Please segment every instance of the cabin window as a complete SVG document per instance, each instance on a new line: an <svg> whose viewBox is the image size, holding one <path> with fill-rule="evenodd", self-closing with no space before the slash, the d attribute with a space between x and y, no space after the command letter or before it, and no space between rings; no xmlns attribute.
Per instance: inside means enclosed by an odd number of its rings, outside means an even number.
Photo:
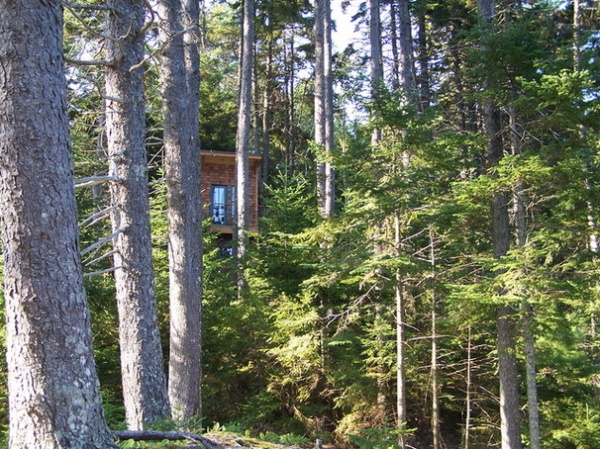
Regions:
<svg viewBox="0 0 600 449"><path fill-rule="evenodd" d="M235 186L217 185L213 185L211 192L211 217L213 224L220 225L232 225L235 214Z"/></svg>

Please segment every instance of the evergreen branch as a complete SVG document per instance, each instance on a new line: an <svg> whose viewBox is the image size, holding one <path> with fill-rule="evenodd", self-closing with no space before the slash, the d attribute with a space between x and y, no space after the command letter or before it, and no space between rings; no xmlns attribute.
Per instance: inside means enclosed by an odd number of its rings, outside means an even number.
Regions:
<svg viewBox="0 0 600 449"><path fill-rule="evenodd" d="M85 20L74 10L77 8L71 6L70 2L63 2L63 4L67 9L84 27L88 31L92 34L102 39L113 41L119 41L111 37L98 32L89 26ZM114 8L105 8L112 11Z"/></svg>

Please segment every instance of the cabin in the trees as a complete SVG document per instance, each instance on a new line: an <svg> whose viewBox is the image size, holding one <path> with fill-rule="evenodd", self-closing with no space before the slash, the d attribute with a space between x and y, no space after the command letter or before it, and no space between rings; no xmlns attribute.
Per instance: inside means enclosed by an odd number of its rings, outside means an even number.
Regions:
<svg viewBox="0 0 600 449"><path fill-rule="evenodd" d="M224 239L230 239L233 233L233 228L235 224L236 208L235 202L236 194L235 162L236 158L235 152L202 150L201 155L202 164L201 171L201 180L202 200L204 207L205 217L210 217L214 229L219 232ZM261 155L249 155L249 178L250 232L258 232L259 182Z"/></svg>

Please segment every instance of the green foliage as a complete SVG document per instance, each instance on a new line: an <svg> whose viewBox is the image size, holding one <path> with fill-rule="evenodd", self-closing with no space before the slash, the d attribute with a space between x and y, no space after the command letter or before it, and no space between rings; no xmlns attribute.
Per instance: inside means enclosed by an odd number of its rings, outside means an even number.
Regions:
<svg viewBox="0 0 600 449"><path fill-rule="evenodd" d="M367 429L362 431L360 435L349 435L349 440L361 449L402 449L398 442L398 435L410 435L417 429L408 429L402 432L388 426L383 427Z"/></svg>

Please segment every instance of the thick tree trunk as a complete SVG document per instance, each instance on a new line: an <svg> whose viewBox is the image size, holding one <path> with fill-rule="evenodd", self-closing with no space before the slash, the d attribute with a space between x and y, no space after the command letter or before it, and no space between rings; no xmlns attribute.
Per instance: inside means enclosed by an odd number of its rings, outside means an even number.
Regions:
<svg viewBox="0 0 600 449"><path fill-rule="evenodd" d="M70 151L62 45L62 14L60 1L0 0L0 169L0 227L3 245L10 428L9 448L49 449L76 448L93 449L116 447L105 424L92 348L89 313L84 289L78 243L77 215Z"/></svg>
<svg viewBox="0 0 600 449"><path fill-rule="evenodd" d="M143 59L143 37L140 32L144 22L144 3L134 0L110 0L107 5L114 9L108 16L106 33L113 38L105 40L106 58L110 63L106 72L106 111L107 143L109 155L109 175L119 179L110 186L113 209L111 215L114 237L114 257L116 292L119 315L119 324L123 389L127 422L130 429L141 429L147 423L169 417L169 407L157 321L150 227L147 169L145 142L145 105L143 91L143 68L131 69Z"/></svg>
<svg viewBox="0 0 600 449"><path fill-rule="evenodd" d="M168 392L173 418L184 421L201 416L201 354L202 236L198 110L198 48L192 32L185 33L188 38L184 40L183 29L197 26L198 10L187 11L179 0L162 0L158 5L158 14L161 19L159 33L162 44L160 75L163 99L165 170L167 189L168 217L170 333L169 374Z"/></svg>

